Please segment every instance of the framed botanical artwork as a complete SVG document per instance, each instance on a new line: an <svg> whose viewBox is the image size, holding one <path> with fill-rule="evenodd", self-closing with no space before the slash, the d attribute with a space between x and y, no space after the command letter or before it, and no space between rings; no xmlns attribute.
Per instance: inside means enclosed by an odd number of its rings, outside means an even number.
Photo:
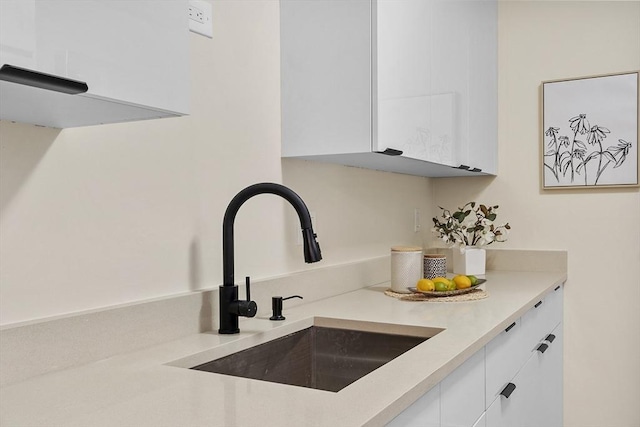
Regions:
<svg viewBox="0 0 640 427"><path fill-rule="evenodd" d="M640 185L638 165L639 103L639 72L624 73L542 82L542 188L549 189L619 187L635 187Z"/></svg>

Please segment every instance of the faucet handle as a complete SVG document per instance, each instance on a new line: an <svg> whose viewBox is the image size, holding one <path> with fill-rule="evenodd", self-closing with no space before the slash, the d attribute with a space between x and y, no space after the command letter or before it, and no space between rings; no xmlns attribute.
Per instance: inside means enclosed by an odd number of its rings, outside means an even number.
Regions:
<svg viewBox="0 0 640 427"><path fill-rule="evenodd" d="M244 301L240 300L233 305L235 310L233 311L236 315L250 318L255 316L257 312L257 304L253 301L248 300Z"/></svg>
<svg viewBox="0 0 640 427"><path fill-rule="evenodd" d="M251 277L247 276L245 281L246 285L246 300L237 300L230 303L229 308L229 312L238 316L249 317L254 317L257 313L257 304L250 299L250 278Z"/></svg>
<svg viewBox="0 0 640 427"><path fill-rule="evenodd" d="M272 315L269 319L276 321L285 320L285 317L282 315L283 301L294 298L298 298L303 299L303 297L298 295L295 295L284 298L280 296L276 296L272 297Z"/></svg>
<svg viewBox="0 0 640 427"><path fill-rule="evenodd" d="M247 275L245 279L246 291L246 300L249 301L251 300L250 295L250 277L248 276Z"/></svg>
<svg viewBox="0 0 640 427"><path fill-rule="evenodd" d="M238 312L239 316L250 317L254 317L257 312L257 304L251 300L250 293L250 277L246 276L245 280L246 288L246 301L239 301Z"/></svg>

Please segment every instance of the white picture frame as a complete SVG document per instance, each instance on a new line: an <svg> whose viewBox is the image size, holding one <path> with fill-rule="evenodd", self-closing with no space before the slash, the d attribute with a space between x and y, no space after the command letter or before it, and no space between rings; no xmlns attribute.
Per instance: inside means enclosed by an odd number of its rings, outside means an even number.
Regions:
<svg viewBox="0 0 640 427"><path fill-rule="evenodd" d="M640 187L638 165L639 105L638 101L639 71L542 82L541 178L543 190L620 187Z"/></svg>

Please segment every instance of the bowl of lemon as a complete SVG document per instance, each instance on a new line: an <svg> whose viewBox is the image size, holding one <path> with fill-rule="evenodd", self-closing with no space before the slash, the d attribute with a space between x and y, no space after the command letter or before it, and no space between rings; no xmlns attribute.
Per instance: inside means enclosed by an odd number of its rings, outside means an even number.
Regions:
<svg viewBox="0 0 640 427"><path fill-rule="evenodd" d="M461 295L472 291L482 284L487 280L478 278L472 275L457 275L450 279L443 277L436 277L432 279L423 278L418 281L415 287L408 287L410 291L436 297L447 296Z"/></svg>

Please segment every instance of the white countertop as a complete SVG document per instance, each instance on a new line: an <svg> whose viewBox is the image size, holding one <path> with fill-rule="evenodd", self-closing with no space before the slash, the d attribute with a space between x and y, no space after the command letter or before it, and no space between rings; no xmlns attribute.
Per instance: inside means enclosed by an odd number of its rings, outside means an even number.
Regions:
<svg viewBox="0 0 640 427"><path fill-rule="evenodd" d="M488 272L485 286L490 296L484 300L445 303L400 301L384 295L385 285L367 288L283 310L287 320L280 322L269 321L268 317L240 318L240 335L197 334L163 344L70 369L46 374L0 389L0 425L5 426L225 426L332 426L384 425L535 304L540 297L566 280L566 272ZM441 328L445 330L345 388L337 393L208 373L167 365L174 361L203 353L200 357L236 350L310 326L314 317L323 317Z"/></svg>

